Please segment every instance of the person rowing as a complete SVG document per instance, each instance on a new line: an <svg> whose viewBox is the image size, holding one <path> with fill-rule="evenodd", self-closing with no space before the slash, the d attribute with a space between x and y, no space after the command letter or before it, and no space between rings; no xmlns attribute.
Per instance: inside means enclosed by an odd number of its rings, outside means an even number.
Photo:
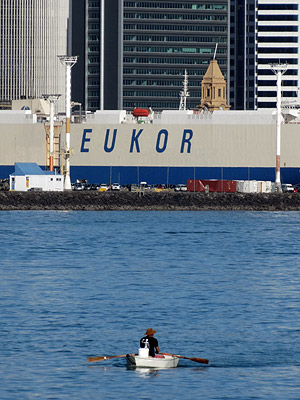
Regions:
<svg viewBox="0 0 300 400"><path fill-rule="evenodd" d="M149 356L154 358L156 353L157 355L160 351L158 344L158 340L154 337L154 334L157 332L151 328L145 332L145 336L140 339L140 347L143 348L148 348L149 350Z"/></svg>

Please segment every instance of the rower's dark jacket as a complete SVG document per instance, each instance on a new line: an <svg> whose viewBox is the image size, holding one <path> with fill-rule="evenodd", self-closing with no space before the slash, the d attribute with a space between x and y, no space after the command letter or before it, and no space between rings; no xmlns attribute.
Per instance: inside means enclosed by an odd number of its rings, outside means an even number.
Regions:
<svg viewBox="0 0 300 400"><path fill-rule="evenodd" d="M140 339L140 347L143 348L148 347L149 349L149 356L155 357L155 353L158 353L157 349L158 345L158 343L157 339L151 336L146 336Z"/></svg>

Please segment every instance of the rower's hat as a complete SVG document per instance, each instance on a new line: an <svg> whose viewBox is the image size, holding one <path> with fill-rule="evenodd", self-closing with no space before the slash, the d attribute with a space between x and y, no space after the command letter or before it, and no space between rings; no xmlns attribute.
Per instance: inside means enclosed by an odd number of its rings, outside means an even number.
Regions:
<svg viewBox="0 0 300 400"><path fill-rule="evenodd" d="M145 335L149 335L154 334L157 332L151 328L147 329L147 331L145 333Z"/></svg>

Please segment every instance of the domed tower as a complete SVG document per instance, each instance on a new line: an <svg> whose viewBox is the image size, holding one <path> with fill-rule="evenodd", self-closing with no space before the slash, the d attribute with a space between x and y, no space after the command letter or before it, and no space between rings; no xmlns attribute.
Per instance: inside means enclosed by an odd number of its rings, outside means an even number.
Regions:
<svg viewBox="0 0 300 400"><path fill-rule="evenodd" d="M210 111L219 110L228 110L231 106L227 104L226 85L226 81L221 71L216 59L212 59L208 68L203 78L201 86L202 97L201 98L201 104L198 106L200 110L207 109Z"/></svg>

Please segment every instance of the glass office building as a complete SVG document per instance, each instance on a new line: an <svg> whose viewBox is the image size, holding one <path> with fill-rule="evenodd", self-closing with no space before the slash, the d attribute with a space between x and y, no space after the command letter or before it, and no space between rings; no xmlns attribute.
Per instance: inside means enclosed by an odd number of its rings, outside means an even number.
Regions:
<svg viewBox="0 0 300 400"><path fill-rule="evenodd" d="M225 78L228 76L228 0L211 0L207 1L191 0L172 1L168 0L154 1L100 0L73 0L72 28L73 26L72 52L79 55L78 63L72 72L73 80L73 87L72 91L74 100L81 101L86 110L93 111L100 109L114 109L120 108L131 110L134 106L143 107L151 106L154 110L179 109L179 94L182 89L185 70L187 70L190 96L187 103L187 108L193 108L200 104L201 94L201 81L218 44L217 59Z"/></svg>
<svg viewBox="0 0 300 400"><path fill-rule="evenodd" d="M183 85L183 76L186 68L188 75L188 86L190 94L187 104L188 108L194 108L200 103L201 93L201 81L214 54L217 43L217 60L225 78L227 77L228 59L227 45L228 41L228 0L195 1L187 0L163 0L159 1L146 0L142 1L124 1L123 48L123 107L131 110L134 106L141 107L151 106L155 110L170 109L177 109L179 105L179 93Z"/></svg>

